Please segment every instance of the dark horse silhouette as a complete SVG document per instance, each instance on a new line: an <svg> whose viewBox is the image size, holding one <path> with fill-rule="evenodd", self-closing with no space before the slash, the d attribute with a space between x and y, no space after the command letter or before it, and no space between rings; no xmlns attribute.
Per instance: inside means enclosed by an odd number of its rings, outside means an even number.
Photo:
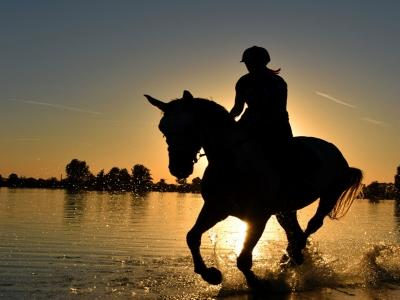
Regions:
<svg viewBox="0 0 400 300"><path fill-rule="evenodd" d="M209 163L205 171L201 185L201 193L204 200L204 205L193 228L187 233L187 243L193 257L195 272L201 275L203 279L212 284L219 284L222 280L222 273L214 267L207 268L200 254L201 235L216 224L230 216L235 216L248 224L243 248L237 259L237 267L243 272L249 286L256 286L260 282L252 271L252 252L261 236L270 217L275 214L279 223L285 230L288 240L287 254L297 265L303 262L302 250L306 245L306 239L323 225L323 220L327 215L334 220L344 216L352 204L360 189L363 175L361 170L349 167L339 150L332 144L320 139L308 137L295 137L302 143L311 149L320 161L318 169L308 174L307 178L310 188L293 190L294 181L287 180L273 169L255 139L251 138L234 120L224 108L212 101L193 97L189 92L185 91L182 98L166 103L145 95L150 103L162 110L164 114L158 127L167 139L169 157L169 169L171 174L179 178L186 178L193 173L193 166L197 159L198 152L203 148ZM316 201L320 197L320 201L315 215L310 220L304 232L297 221L296 211Z"/></svg>

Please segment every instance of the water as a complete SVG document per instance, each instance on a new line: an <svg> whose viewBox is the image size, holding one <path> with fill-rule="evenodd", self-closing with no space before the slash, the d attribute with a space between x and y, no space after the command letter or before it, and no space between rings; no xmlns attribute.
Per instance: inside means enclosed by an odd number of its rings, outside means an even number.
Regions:
<svg viewBox="0 0 400 300"><path fill-rule="evenodd" d="M326 220L324 226L308 242L303 266L293 268L285 268L278 263L286 246L286 236L274 217L269 222L263 236L253 253L255 274L269 281L265 291L254 291L247 288L244 278L235 266L244 236L245 224L234 218L228 218L203 235L202 252L207 264L216 266L222 271L224 278L222 285L210 286L194 273L190 253L185 242L186 233L194 223L203 203L200 195L171 193L152 193L143 197L136 197L130 194L110 194L99 192L75 194L62 190L18 189L0 188L0 298L5 299L250 299L394 299L400 298L400 211L392 200L373 204L366 200L356 200L347 216L341 221ZM300 223L304 227L317 208L315 203L299 212Z"/></svg>

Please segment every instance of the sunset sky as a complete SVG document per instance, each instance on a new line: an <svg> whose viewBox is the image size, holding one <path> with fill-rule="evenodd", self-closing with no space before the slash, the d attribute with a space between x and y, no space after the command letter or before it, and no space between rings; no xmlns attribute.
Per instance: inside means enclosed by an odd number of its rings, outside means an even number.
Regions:
<svg viewBox="0 0 400 300"><path fill-rule="evenodd" d="M400 5L398 0L274 1L183 1L19 1L0 1L0 174L5 177L12 173L27 177L44 178L65 176L65 166L73 159L85 160L94 174L103 169L108 172L113 166L130 169L136 164L142 164L150 169L155 182L164 177L169 184L176 180L169 173L167 147L157 127L161 116L160 112L149 104L142 94L147 94L164 101L181 97L183 90L188 90L196 97L211 98L229 110L233 105L236 81L247 72L240 60L244 50L254 45L265 47L271 55L270 68L282 68L281 75L289 85L288 110L294 134L319 137L335 144L342 152L350 165L364 170L366 185L372 181L391 182L400 162ZM203 157L195 168L194 176L201 177L207 160Z"/></svg>

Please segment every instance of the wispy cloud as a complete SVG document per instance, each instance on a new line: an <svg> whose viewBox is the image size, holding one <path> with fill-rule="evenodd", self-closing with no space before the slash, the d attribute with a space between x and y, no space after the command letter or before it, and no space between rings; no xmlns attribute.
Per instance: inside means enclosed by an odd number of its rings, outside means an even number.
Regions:
<svg viewBox="0 0 400 300"><path fill-rule="evenodd" d="M134 121L116 120L98 119L90 119L84 118L86 119L77 118L51 117L43 117L43 119L59 120L66 121L93 121L97 122L116 123L137 124L143 124L158 125L158 123L152 122L138 122Z"/></svg>
<svg viewBox="0 0 400 300"><path fill-rule="evenodd" d="M41 139L0 139L0 141L38 141Z"/></svg>
<svg viewBox="0 0 400 300"><path fill-rule="evenodd" d="M337 103L348 106L354 108L358 108L354 106L339 100L329 95L325 94L315 91L315 93L321 96L329 99Z"/></svg>
<svg viewBox="0 0 400 300"><path fill-rule="evenodd" d="M97 114L104 114L104 113L92 111L86 110L70 107L58 105L53 104L49 103L39 102L24 100L9 98L5 98L8 100L20 102L32 104L39 105L50 106L59 108L72 110L86 113Z"/></svg>
<svg viewBox="0 0 400 300"><path fill-rule="evenodd" d="M372 123L376 125L390 127L392 126L388 124L380 121L375 120L368 118L361 118L362 120Z"/></svg>

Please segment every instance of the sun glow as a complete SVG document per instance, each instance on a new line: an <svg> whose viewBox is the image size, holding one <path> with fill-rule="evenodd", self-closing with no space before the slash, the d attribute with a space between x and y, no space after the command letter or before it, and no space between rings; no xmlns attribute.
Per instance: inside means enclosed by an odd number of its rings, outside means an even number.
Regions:
<svg viewBox="0 0 400 300"><path fill-rule="evenodd" d="M248 227L246 223L237 218L231 216L214 226L208 233L211 243L215 249L218 249L218 252L228 254L233 254L237 256L241 253L246 236L246 232ZM287 244L286 236L284 231L273 215L268 222L264 232L257 244L253 250L253 259L262 259L267 253L271 254L271 249L279 249L277 255L279 255L286 248Z"/></svg>
<svg viewBox="0 0 400 300"><path fill-rule="evenodd" d="M239 255L243 248L244 241L246 236L247 224L237 219L236 218L237 223L236 227L237 233L237 237L235 241L233 242L235 243L234 248L236 255Z"/></svg>

